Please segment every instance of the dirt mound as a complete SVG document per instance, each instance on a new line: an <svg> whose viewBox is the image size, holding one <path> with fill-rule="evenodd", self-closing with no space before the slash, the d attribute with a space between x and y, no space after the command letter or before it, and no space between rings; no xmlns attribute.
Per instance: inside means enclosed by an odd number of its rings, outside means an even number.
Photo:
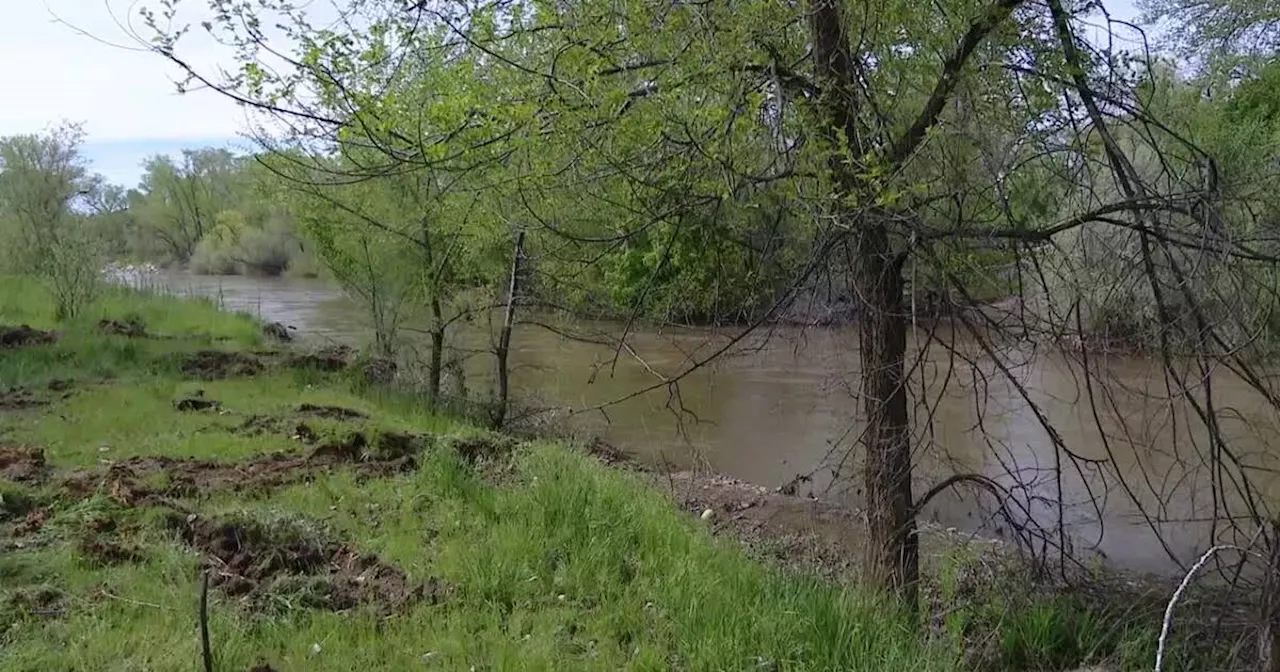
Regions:
<svg viewBox="0 0 1280 672"><path fill-rule="evenodd" d="M147 336L145 325L139 318L128 318L123 321L111 319L103 319L98 322L97 326L100 332L107 335L116 335L125 336L131 338L139 338Z"/></svg>
<svg viewBox="0 0 1280 672"><path fill-rule="evenodd" d="M0 348L13 348L50 343L57 341L57 333L50 331L43 331L34 329L27 325L21 325L16 327L0 326Z"/></svg>
<svg viewBox="0 0 1280 672"><path fill-rule="evenodd" d="M40 482L47 476L48 470L43 449L18 446L0 446L0 477L17 482Z"/></svg>
<svg viewBox="0 0 1280 672"><path fill-rule="evenodd" d="M412 583L402 570L385 563L375 554L360 553L344 545L327 540L315 526L291 521L282 521L269 525L250 520L222 520L174 516L169 519L185 542L206 555L211 584L230 596L240 598L250 606L260 608L280 603L341 612L363 604L385 614L397 613L423 600L434 603L444 596L444 583L433 580L423 583Z"/></svg>
<svg viewBox="0 0 1280 672"><path fill-rule="evenodd" d="M304 403L297 408L298 413L308 414L338 420L365 419L369 417L366 413L352 409L337 406L319 405Z"/></svg>
<svg viewBox="0 0 1280 672"><path fill-rule="evenodd" d="M341 345L322 348L313 352L294 355L287 360L288 365L295 368L310 368L330 372L343 370L354 360L355 352L350 346Z"/></svg>
<svg viewBox="0 0 1280 672"><path fill-rule="evenodd" d="M262 373L265 367L262 361L255 356L232 351L217 351L209 350L195 352L182 361L180 369L184 374L203 379L218 379L253 376Z"/></svg>
<svg viewBox="0 0 1280 672"><path fill-rule="evenodd" d="M126 506L133 506L155 500L190 497L222 491L248 491L275 488L306 480L318 473L341 467L350 467L363 477L385 477L414 470L416 462L405 446L419 449L426 444L419 436L413 442L398 435L387 435L395 438L381 438L371 446L362 433L352 433L348 438L323 443L308 454L280 453L262 456L244 462L230 463L210 460L184 459L157 456L132 458L112 464L105 469L93 469L74 472L63 480L62 488L73 497L84 498L105 489L109 497Z"/></svg>

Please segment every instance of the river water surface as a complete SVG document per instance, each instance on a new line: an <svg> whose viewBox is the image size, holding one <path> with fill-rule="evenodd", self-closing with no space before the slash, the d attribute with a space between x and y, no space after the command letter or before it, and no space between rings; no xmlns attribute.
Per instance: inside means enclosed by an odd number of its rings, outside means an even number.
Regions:
<svg viewBox="0 0 1280 672"><path fill-rule="evenodd" d="M1139 358L1091 358L1087 377L1078 358L1030 345L1006 345L989 353L969 339L918 330L911 351L924 353L912 376L919 457L917 495L944 476L962 471L982 474L1007 487L1035 518L1048 525L1057 520L1059 500L1076 553L1096 553L1113 565L1147 571L1168 572L1203 551L1217 528L1208 520L1225 512L1243 513L1238 471L1206 468L1202 455L1212 451L1189 403L1171 398L1160 362ZM780 329L752 336L728 354L681 380L678 390L666 385L600 410L582 411L632 394L684 370L725 344L737 331L702 329L638 330L628 337L632 352L567 338L535 324L520 324L513 337L513 389L525 406L556 407L571 429L591 433L643 458L684 468L701 466L774 488L806 475L797 490L857 503L861 490L857 467L857 335L848 329ZM154 279L171 292L215 297L223 306L295 327L304 341L362 344L369 338L361 309L323 281L161 274ZM1245 465L1261 507L1272 499L1280 420L1258 394L1224 370L1198 379L1212 382L1215 408L1233 458ZM942 524L993 536L1009 535L1005 521L993 516L993 497L959 489L936 497L923 515ZM486 390L490 358L477 354L466 364L473 393ZM619 333L621 324L581 323L551 325L576 334ZM472 324L460 337L464 349L487 350L487 331ZM1044 421L1053 427L1064 449L1058 451ZM933 341L955 341L950 349Z"/></svg>

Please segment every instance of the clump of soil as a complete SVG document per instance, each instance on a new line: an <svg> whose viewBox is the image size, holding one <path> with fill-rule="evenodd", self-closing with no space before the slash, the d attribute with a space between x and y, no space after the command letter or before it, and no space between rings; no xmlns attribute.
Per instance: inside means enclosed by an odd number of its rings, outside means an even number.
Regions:
<svg viewBox="0 0 1280 672"><path fill-rule="evenodd" d="M29 390L21 387L14 387L0 393L0 411L8 411L19 410L48 405L50 402L46 399L39 398Z"/></svg>
<svg viewBox="0 0 1280 672"><path fill-rule="evenodd" d="M303 403L297 408L297 412L307 414L338 420L364 419L370 417L366 413L353 409L336 406L309 404L311 403Z"/></svg>
<svg viewBox="0 0 1280 672"><path fill-rule="evenodd" d="M362 366L362 373L365 379L371 383L382 384L389 384L394 380L398 370L398 366L394 360L386 358L372 358Z"/></svg>
<svg viewBox="0 0 1280 672"><path fill-rule="evenodd" d="M139 338L147 336L145 325L138 317L130 317L122 321L111 319L103 319L99 321L97 327L103 334L112 335L118 335L133 338Z"/></svg>
<svg viewBox="0 0 1280 672"><path fill-rule="evenodd" d="M47 476L48 470L44 454L42 449L19 446L6 446L0 445L0 476L8 480L18 482L40 482Z"/></svg>
<svg viewBox="0 0 1280 672"><path fill-rule="evenodd" d="M54 332L34 329L27 325L22 325L14 327L0 325L0 348L13 348L51 343L56 342L58 335Z"/></svg>
<svg viewBox="0 0 1280 672"><path fill-rule="evenodd" d="M509 454L514 450L517 442L514 438L507 436L480 436L465 438L456 438L450 443L466 463L472 464L484 460L493 460Z"/></svg>
<svg viewBox="0 0 1280 672"><path fill-rule="evenodd" d="M339 612L363 605L385 614L397 613L423 600L435 603L445 595L445 584L436 580L420 583L411 582L402 570L385 563L375 554L358 552L345 545L328 540L316 526L298 521L279 521L269 525L249 519L229 520L206 519L192 515L171 517L170 521L186 543L206 555L211 584L230 596L241 598L247 605L261 609L277 603Z"/></svg>
<svg viewBox="0 0 1280 672"><path fill-rule="evenodd" d="M310 368L322 371L333 372L345 369L354 359L355 351L347 345L336 345L319 349L313 352L294 355L288 361L288 365L295 368Z"/></svg>
<svg viewBox="0 0 1280 672"><path fill-rule="evenodd" d="M175 409L179 411L200 411L215 410L219 408L220 404L217 400L204 398L199 395L194 397L188 397L177 400L174 403Z"/></svg>
<svg viewBox="0 0 1280 672"><path fill-rule="evenodd" d="M28 510L22 519L13 524L10 528L11 536L18 537L33 534L42 529L45 523L52 517L52 513L48 509L42 508Z"/></svg>
<svg viewBox="0 0 1280 672"><path fill-rule="evenodd" d="M140 562L144 557L138 549L124 544L113 538L101 536L85 535L80 538L76 546L77 552L92 566L101 567Z"/></svg>
<svg viewBox="0 0 1280 672"><path fill-rule="evenodd" d="M262 330L263 335L281 342L291 342L293 339L286 326L278 322L274 322L263 325Z"/></svg>
<svg viewBox="0 0 1280 672"><path fill-rule="evenodd" d="M189 356L181 363L180 368L184 374L203 379L222 379L236 377L246 377L260 374L265 368L261 360L254 356L238 352L206 350L196 352Z"/></svg>

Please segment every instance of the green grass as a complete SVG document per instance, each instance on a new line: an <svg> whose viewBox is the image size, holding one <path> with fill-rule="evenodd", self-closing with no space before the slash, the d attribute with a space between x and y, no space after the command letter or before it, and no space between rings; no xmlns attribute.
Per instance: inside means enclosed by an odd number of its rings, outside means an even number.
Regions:
<svg viewBox="0 0 1280 672"><path fill-rule="evenodd" d="M643 475L607 468L574 447L554 442L530 442L496 463L469 464L443 440L419 457L419 468L404 476L360 480L348 470L319 474L314 481L249 496L226 494L179 503L204 515L311 521L332 538L403 569L411 580L441 579L451 588L444 600L386 618L361 607L345 614L309 609L283 594L268 611L252 611L215 589L211 593L210 624L218 670L245 670L262 661L279 670L547 669L632 670L965 670L966 635L978 628L998 638L978 669L1061 669L1092 660L1123 660L1125 668L1144 669L1151 663L1141 637L1069 604L1051 601L1002 602L990 596L951 612L944 636L929 636L905 614L860 588L758 563L731 539L712 536L704 525L683 513ZM174 365L176 354L205 347L257 347L259 327L246 317L221 314L210 304L112 290L82 320L54 326L37 284L0 277L0 323L58 328L63 337L55 344L0 352L0 385L41 385L54 378L75 378L72 395L47 407L0 412L0 442L41 446L56 469L80 468L141 454L236 460L298 446L287 435L248 435L232 429L251 415L288 415L302 402L343 406L366 412L371 418L347 423L306 419L321 434L351 431L481 435L479 428L426 413L411 397L354 384L344 376L290 370L222 381L188 381ZM26 487L0 481L0 670L192 670L199 666L196 614L199 558L161 522L166 512L156 507L125 508L102 493L81 502L61 498L56 486ZM137 561L105 566L80 550L105 518L116 521L112 539L139 553ZM100 334L92 327L100 316L119 318L140 315L151 332L176 338L134 340ZM222 403L223 413L180 413L171 402L199 390ZM31 511L48 509L51 519L36 534L8 539L10 526ZM959 561L939 577L945 599L959 603Z"/></svg>

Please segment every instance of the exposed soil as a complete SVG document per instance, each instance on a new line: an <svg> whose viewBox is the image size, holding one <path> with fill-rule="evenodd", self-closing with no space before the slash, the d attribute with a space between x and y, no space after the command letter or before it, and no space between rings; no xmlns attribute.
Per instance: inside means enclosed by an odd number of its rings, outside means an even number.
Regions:
<svg viewBox="0 0 1280 672"><path fill-rule="evenodd" d="M48 473L48 466L42 449L22 446L8 446L0 445L0 476L11 481L26 483L36 483L44 480Z"/></svg>
<svg viewBox="0 0 1280 672"><path fill-rule="evenodd" d="M330 372L343 370L354 360L355 351L347 345L337 345L327 347L308 353L295 354L287 360L289 366L297 368L310 368Z"/></svg>
<svg viewBox="0 0 1280 672"><path fill-rule="evenodd" d="M608 465L613 466L617 466L632 463L631 457L617 447L597 437L593 437L586 447L588 453Z"/></svg>
<svg viewBox="0 0 1280 672"><path fill-rule="evenodd" d="M14 387L0 393L0 412L19 410L47 405L51 402L46 399L39 397L29 390L21 387Z"/></svg>
<svg viewBox="0 0 1280 672"><path fill-rule="evenodd" d="M445 583L435 580L419 583L411 582L402 570L385 563L375 554L358 552L345 545L322 539L315 529L279 523L271 526L248 520L233 521L209 519L192 515L171 517L170 521L188 544L205 554L211 584L229 596L240 598L249 606L261 609L283 602L288 605L335 611L347 610L361 605L370 607L383 614L395 613L424 600L435 603L445 595Z"/></svg>
<svg viewBox="0 0 1280 672"><path fill-rule="evenodd" d="M861 516L855 511L836 504L785 494L719 474L680 472L655 477L661 484L667 487L680 506L691 513L702 517L717 531L731 533L755 553L789 566L802 566L829 577L843 575L853 570L862 556L861 533Z"/></svg>
<svg viewBox="0 0 1280 672"><path fill-rule="evenodd" d="M174 401L174 408L179 411L200 411L215 410L219 408L220 404L218 401L201 397L188 397Z"/></svg>
<svg viewBox="0 0 1280 672"><path fill-rule="evenodd" d="M366 413L352 409L337 406L319 405L304 403L297 408L298 413L308 414L338 420L364 419L370 417Z"/></svg>
<svg viewBox="0 0 1280 672"><path fill-rule="evenodd" d="M274 322L263 325L262 330L263 335L281 342L291 342L293 339L286 326L278 322Z"/></svg>
<svg viewBox="0 0 1280 672"><path fill-rule="evenodd" d="M71 496L82 498L104 489L111 498L128 507L159 500L197 496L222 491L252 491L279 487L306 480L318 473L341 467L350 467L363 477L384 477L413 470L417 466L413 454L426 445L426 438L392 434L381 435L372 446L362 433L353 433L346 438L325 443L306 454L294 452L271 454L236 463L156 456L131 458L100 468L74 471L63 480L62 487Z"/></svg>
<svg viewBox="0 0 1280 672"><path fill-rule="evenodd" d="M263 372L265 367L262 361L255 356L239 352L206 350L193 353L182 361L180 368L184 374L203 379L219 379L254 376Z"/></svg>
<svg viewBox="0 0 1280 672"><path fill-rule="evenodd" d="M109 537L89 535L81 536L75 549L89 564L100 567L140 562L144 557L139 550Z"/></svg>
<svg viewBox="0 0 1280 672"><path fill-rule="evenodd" d="M451 441L451 445L467 463L474 463L481 460L492 460L507 455L516 447L517 440L509 436L500 435L496 436L484 436L464 438L456 438Z"/></svg>
<svg viewBox="0 0 1280 672"><path fill-rule="evenodd" d="M12 536L17 537L26 536L38 532L52 516L50 510L43 508L29 510L24 517L9 527Z"/></svg>
<svg viewBox="0 0 1280 672"><path fill-rule="evenodd" d="M27 325L22 325L14 327L0 325L0 349L7 348L13 348L51 343L56 342L58 335L54 332L34 329Z"/></svg>
<svg viewBox="0 0 1280 672"><path fill-rule="evenodd" d="M141 321L135 319L127 319L123 321L111 319L103 319L98 322L97 328L103 333L109 335L118 335L133 338L140 338L148 336L144 325Z"/></svg>

